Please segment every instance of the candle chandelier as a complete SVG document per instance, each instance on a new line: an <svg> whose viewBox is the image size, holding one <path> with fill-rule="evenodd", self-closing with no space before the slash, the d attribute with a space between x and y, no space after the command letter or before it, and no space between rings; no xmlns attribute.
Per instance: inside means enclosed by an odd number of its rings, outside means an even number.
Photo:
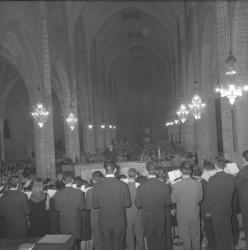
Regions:
<svg viewBox="0 0 248 250"><path fill-rule="evenodd" d="M87 125L90 130L93 128L93 124L90 123Z"/></svg>
<svg viewBox="0 0 248 250"><path fill-rule="evenodd" d="M38 125L41 129L43 127L46 122L48 118L48 116L50 112L47 110L42 102L38 102L33 108L33 112L31 114L34 120ZM41 91L39 86L38 91L38 98L41 99Z"/></svg>
<svg viewBox="0 0 248 250"><path fill-rule="evenodd" d="M68 125L72 131L75 129L76 124L78 120L74 114L72 113L70 113L67 118L66 121Z"/></svg>
<svg viewBox="0 0 248 250"><path fill-rule="evenodd" d="M232 52L232 44L231 21L230 4L228 0L227 6L228 4L228 9L229 29L229 46L230 44L229 54L225 62L227 64L227 68L228 68L225 74L226 76L226 83L222 85L221 83L216 89L216 92L220 93L221 98L227 98L232 106L234 104L237 98L242 96L244 91L248 91L248 86L246 85L244 86L236 81L236 75L237 73L235 68L235 64L237 61L235 57Z"/></svg>
<svg viewBox="0 0 248 250"><path fill-rule="evenodd" d="M188 112L186 105L182 104L181 103L181 107L180 105L178 112L177 110L177 115L180 121L183 123L185 122L189 114L189 110Z"/></svg>
<svg viewBox="0 0 248 250"><path fill-rule="evenodd" d="M36 122L40 128L42 128L46 122L48 118L49 112L50 111L47 111L44 105L42 104L44 103L37 103L34 108L34 110L31 114Z"/></svg>
<svg viewBox="0 0 248 250"><path fill-rule="evenodd" d="M195 120L197 120L201 119L202 111L203 113L205 106L206 108L206 104L202 102L202 101L199 95L195 95L192 99L191 103L188 105L191 113L193 116Z"/></svg>

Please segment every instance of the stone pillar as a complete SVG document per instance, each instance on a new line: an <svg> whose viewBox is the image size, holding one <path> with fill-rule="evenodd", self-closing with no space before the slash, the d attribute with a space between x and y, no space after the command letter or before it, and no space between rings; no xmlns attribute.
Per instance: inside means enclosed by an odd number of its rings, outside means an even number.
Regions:
<svg viewBox="0 0 248 250"><path fill-rule="evenodd" d="M41 51L41 62L42 68L43 86L40 88L43 89L43 101L46 107L50 112L48 119L46 123L43 128L39 128L35 123L35 151L37 176L43 178L55 178L56 173L55 168L55 163L54 140L53 115L52 103L51 86L50 58L49 51L48 33L47 24L47 3L43 1L39 2L40 14L40 27L41 35L40 33L41 45L40 43Z"/></svg>
<svg viewBox="0 0 248 250"><path fill-rule="evenodd" d="M1 161L5 161L5 150L4 135L4 118L2 115L0 118L0 132L1 148Z"/></svg>

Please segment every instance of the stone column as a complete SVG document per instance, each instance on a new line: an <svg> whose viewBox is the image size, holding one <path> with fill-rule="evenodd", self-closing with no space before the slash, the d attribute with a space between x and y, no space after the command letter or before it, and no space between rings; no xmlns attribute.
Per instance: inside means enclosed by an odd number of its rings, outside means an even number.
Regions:
<svg viewBox="0 0 248 250"><path fill-rule="evenodd" d="M41 56L42 74L42 78L43 86L40 88L43 89L42 96L43 101L46 107L50 112L48 119L46 123L43 128L39 128L35 123L35 151L37 176L43 178L55 178L56 173L55 168L54 138L53 115L52 103L51 86L50 58L49 51L48 31L47 26L47 2L42 1L39 2L40 14L40 38Z"/></svg>
<svg viewBox="0 0 248 250"><path fill-rule="evenodd" d="M1 161L5 161L5 150L4 135L4 118L2 115L0 118L0 132L1 148Z"/></svg>

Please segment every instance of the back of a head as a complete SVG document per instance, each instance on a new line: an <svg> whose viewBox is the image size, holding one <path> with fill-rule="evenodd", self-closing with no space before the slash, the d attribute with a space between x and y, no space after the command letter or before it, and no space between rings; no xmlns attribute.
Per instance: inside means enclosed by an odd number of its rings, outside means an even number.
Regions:
<svg viewBox="0 0 248 250"><path fill-rule="evenodd" d="M209 161L205 160L204 159L203 165L203 169L208 170L214 170L214 168L215 168L213 163Z"/></svg>
<svg viewBox="0 0 248 250"><path fill-rule="evenodd" d="M8 181L8 184L9 188L17 188L19 183L19 179L17 177L13 176L14 177L10 177Z"/></svg>
<svg viewBox="0 0 248 250"><path fill-rule="evenodd" d="M137 170L134 168L130 168L128 171L128 177L131 179L135 179L137 176Z"/></svg>
<svg viewBox="0 0 248 250"><path fill-rule="evenodd" d="M193 169L193 168L191 164L187 161L183 161L180 166L180 169L183 175L190 175L191 177Z"/></svg>
<svg viewBox="0 0 248 250"><path fill-rule="evenodd" d="M80 188L83 184L82 178L80 176L76 176L73 181L74 184L76 184L77 188Z"/></svg>
<svg viewBox="0 0 248 250"><path fill-rule="evenodd" d="M163 179L165 175L165 171L164 168L160 167L159 167L157 171L157 178L162 179Z"/></svg>
<svg viewBox="0 0 248 250"><path fill-rule="evenodd" d="M146 165L146 169L149 175L156 175L157 172L155 167L154 162L148 162Z"/></svg>
<svg viewBox="0 0 248 250"><path fill-rule="evenodd" d="M73 183L73 179L71 173L67 172L69 173L65 173L64 176L64 180L65 184L69 184Z"/></svg>
<svg viewBox="0 0 248 250"><path fill-rule="evenodd" d="M114 173L116 169L116 168L115 164L109 161L108 161L104 163L104 169L105 167L106 174L114 174Z"/></svg>
<svg viewBox="0 0 248 250"><path fill-rule="evenodd" d="M94 171L92 174L92 183L95 184L99 182L99 181L103 179L103 175L101 171Z"/></svg>
<svg viewBox="0 0 248 250"><path fill-rule="evenodd" d="M217 156L215 159L215 163L218 168L223 169L225 168L225 163L226 161L224 157L222 156Z"/></svg>
<svg viewBox="0 0 248 250"><path fill-rule="evenodd" d="M137 177L135 181L138 183L142 184L148 179L146 178L148 177L144 176L141 175Z"/></svg>

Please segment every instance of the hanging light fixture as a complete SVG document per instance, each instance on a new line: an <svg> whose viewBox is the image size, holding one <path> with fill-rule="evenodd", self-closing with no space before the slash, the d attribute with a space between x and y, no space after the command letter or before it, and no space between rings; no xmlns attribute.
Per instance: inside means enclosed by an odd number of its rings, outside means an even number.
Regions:
<svg viewBox="0 0 248 250"><path fill-rule="evenodd" d="M75 129L75 126L78 120L74 114L72 113L70 113L67 118L66 121L67 122L69 126L72 131Z"/></svg>
<svg viewBox="0 0 248 250"><path fill-rule="evenodd" d="M34 119L34 120L38 125L41 129L43 127L46 122L48 118L48 116L50 112L47 110L46 109L43 103L42 102L38 102L34 107L33 109L34 109L32 113L31 114ZM41 97L41 92L39 87L38 89L38 95L40 99Z"/></svg>
<svg viewBox="0 0 248 250"><path fill-rule="evenodd" d="M93 128L93 124L91 123L90 123L86 126L91 130Z"/></svg>
<svg viewBox="0 0 248 250"><path fill-rule="evenodd" d="M113 124L113 128L115 131L117 127L114 125Z"/></svg>
<svg viewBox="0 0 248 250"><path fill-rule="evenodd" d="M220 85L216 88L216 92L220 93L221 98L227 98L232 106L235 102L237 98L242 96L244 91L248 91L248 85L244 85L244 86L236 81L236 75L237 73L235 68L235 64L237 61L232 51L232 40L231 17L230 4L228 0L227 4L228 4L229 34L229 44L230 48L229 50L229 54L225 62L227 64L227 68L228 68L225 74L226 76L226 83L222 85L223 84L217 84Z"/></svg>
<svg viewBox="0 0 248 250"><path fill-rule="evenodd" d="M112 130L113 126L111 124L108 126L110 130L111 128Z"/></svg>
<svg viewBox="0 0 248 250"><path fill-rule="evenodd" d="M172 122L168 122L164 124L168 127L171 126L172 126L175 124Z"/></svg>
<svg viewBox="0 0 248 250"><path fill-rule="evenodd" d="M72 131L75 129L76 124L78 121L77 117L76 116L72 111L71 114L70 112L66 120L66 121L68 125ZM71 102L70 109L73 110L73 107Z"/></svg>
<svg viewBox="0 0 248 250"><path fill-rule="evenodd" d="M206 108L206 104L202 102L202 101L199 95L195 95L192 99L191 104L189 104L189 107L190 111L192 114L195 120L201 119L202 111L203 113L205 106Z"/></svg>
<svg viewBox="0 0 248 250"><path fill-rule="evenodd" d="M105 126L105 124L101 124L101 127L100 125L101 129L105 129L106 124Z"/></svg>
<svg viewBox="0 0 248 250"><path fill-rule="evenodd" d="M181 122L184 123L186 120L188 116L189 112L187 109L187 107L183 104L182 103L178 111L177 112L178 117Z"/></svg>

